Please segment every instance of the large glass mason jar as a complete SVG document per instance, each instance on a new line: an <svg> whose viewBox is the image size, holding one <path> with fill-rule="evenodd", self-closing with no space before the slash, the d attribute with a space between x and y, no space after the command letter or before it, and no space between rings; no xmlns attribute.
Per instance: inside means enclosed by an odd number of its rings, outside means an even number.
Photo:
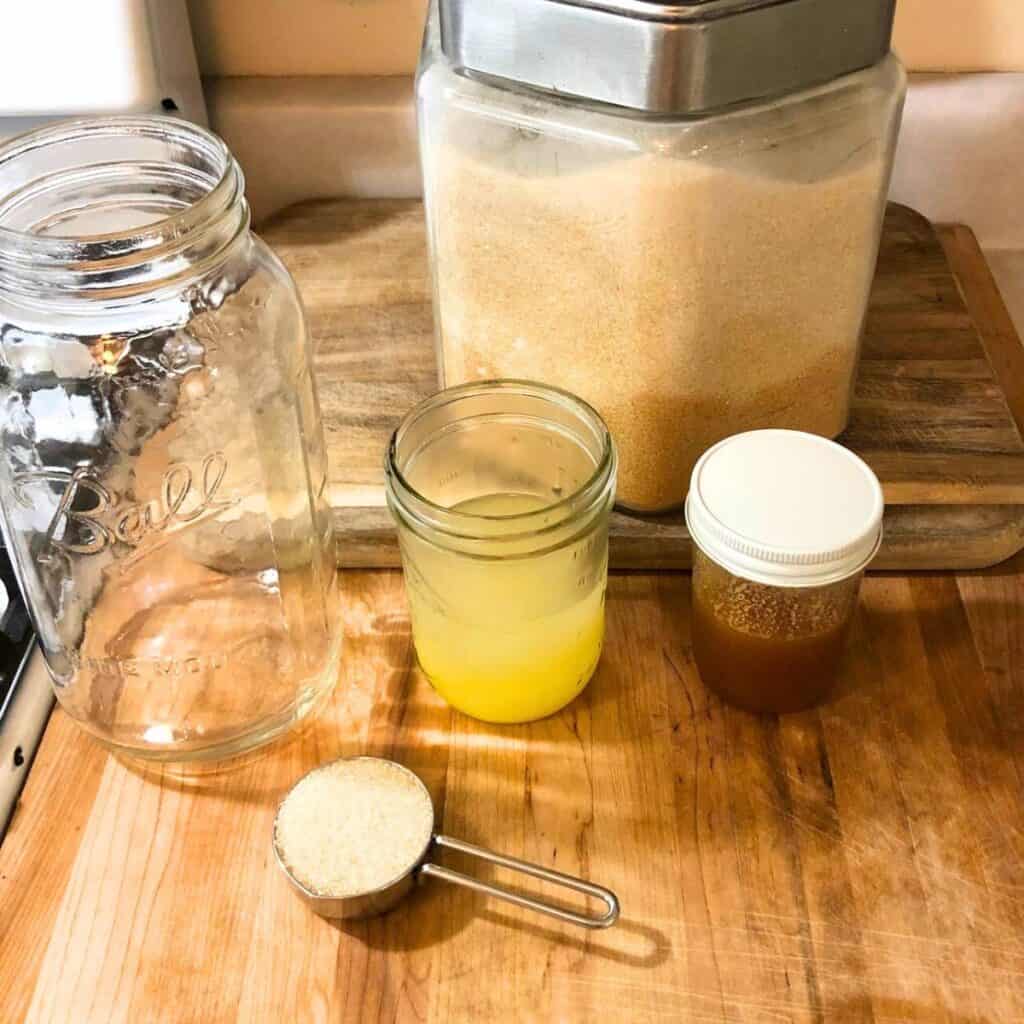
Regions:
<svg viewBox="0 0 1024 1024"><path fill-rule="evenodd" d="M121 752L172 762L233 756L269 740L316 706L333 684L340 640L335 563L325 497L325 455L303 311L290 275L250 229L241 171L222 141L199 127L167 117L69 121L13 139L0 148L0 503L5 534L59 700L67 712L95 737Z"/></svg>
<svg viewBox="0 0 1024 1024"><path fill-rule="evenodd" d="M558 384L591 403L606 421L619 447L619 503L641 512L681 506L700 453L727 435L775 426L833 437L846 426L905 90L904 70L889 50L894 0L593 0L432 0L420 65L417 98L439 355L444 386L504 376Z"/></svg>

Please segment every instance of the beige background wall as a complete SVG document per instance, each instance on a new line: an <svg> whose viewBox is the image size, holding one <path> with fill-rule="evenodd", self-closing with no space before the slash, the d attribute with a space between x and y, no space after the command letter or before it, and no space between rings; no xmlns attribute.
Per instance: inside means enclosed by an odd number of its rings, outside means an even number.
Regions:
<svg viewBox="0 0 1024 1024"><path fill-rule="evenodd" d="M208 75L293 75L398 74L411 72L415 66L426 0L189 0L195 38L203 72ZM983 70L1024 70L1024 0L898 0L896 48L912 70L966 71Z"/></svg>
<svg viewBox="0 0 1024 1024"><path fill-rule="evenodd" d="M1024 2L1020 0L898 0L895 46L911 70L938 71L1024 70Z"/></svg>
<svg viewBox="0 0 1024 1024"><path fill-rule="evenodd" d="M201 69L205 75L292 75L403 74L415 69L427 0L189 0L192 27Z"/></svg>

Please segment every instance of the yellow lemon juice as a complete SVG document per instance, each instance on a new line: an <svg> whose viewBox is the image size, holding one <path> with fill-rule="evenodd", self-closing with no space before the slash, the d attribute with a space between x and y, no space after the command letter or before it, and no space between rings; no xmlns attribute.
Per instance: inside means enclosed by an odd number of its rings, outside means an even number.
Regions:
<svg viewBox="0 0 1024 1024"><path fill-rule="evenodd" d="M531 721L552 714L569 703L587 684L598 664L603 640L607 547L607 531L597 530L553 551L495 560L440 549L413 535L401 539L416 651L422 668L436 690L455 708L481 720L503 723ZM531 494L491 494L460 503L453 510L478 516L501 517L540 511L549 503Z"/></svg>

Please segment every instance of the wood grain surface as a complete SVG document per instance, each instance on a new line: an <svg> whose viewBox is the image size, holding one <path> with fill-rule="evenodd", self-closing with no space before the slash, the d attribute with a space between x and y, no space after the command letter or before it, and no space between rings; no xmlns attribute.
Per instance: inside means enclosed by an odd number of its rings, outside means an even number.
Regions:
<svg viewBox="0 0 1024 1024"><path fill-rule="evenodd" d="M323 713L296 735L226 773L184 779L165 769L141 771L110 756L55 711L0 852L0 1022L348 1021L353 1022L595 1021L944 1021L977 1024L1024 1019L1024 553L994 569L952 574L873 575L866 579L839 694L822 710L779 719L732 711L703 689L691 658L689 578L675 573L611 575L606 653L591 686L569 708L546 721L523 727L484 726L448 710L417 670L400 573L344 571L346 646L337 689ZM333 757L361 753L395 757L424 777L444 832L598 880L619 892L624 914L615 929L593 935L429 881L388 917L342 926L315 918L279 877L269 842L275 804L303 772ZM974 559L996 535L1007 552L1024 543L1014 491L1015 441L981 445L979 428L1007 408L972 325L981 318L998 327L991 363L1017 373L1016 338L967 233L943 233L963 296L918 279L891 287L931 300L936 308L904 331L896 299L868 332L866 367L887 361L881 330L901 336L900 376L858 394L881 413L902 387L912 394L920 446L898 493L915 500L890 507L889 537L921 559ZM345 278L300 222L289 259L313 308L333 465L355 465L430 383L424 300L392 287L397 278L415 279L423 254L412 229L415 206L383 204L343 241L377 255ZM667 531L657 542L672 564L686 564L686 542L670 523L620 520L617 543L651 554L647 528ZM382 551L382 510L345 505L351 550ZM955 423L960 454L984 468L961 473L962 459L928 476L931 438L948 436ZM329 235L336 203L294 210ZM334 479L365 500L376 486L368 472ZM905 235L889 233L893 248L923 246L910 217ZM951 409L931 432L921 406ZM979 483L985 502L950 501ZM369 346L391 353L387 380ZM1019 414L1023 393L1005 392Z"/></svg>
<svg viewBox="0 0 1024 1024"><path fill-rule="evenodd" d="M942 229L942 242L924 217L895 204L889 208L869 314L850 427L842 440L864 456L880 475L887 498L886 538L878 568L973 568L997 563L1024 547L1024 393L1012 357L1021 347L973 235L965 227ZM332 200L300 204L278 215L263 231L294 274L305 300L317 349L317 371L332 469L331 489L339 533L339 560L346 566L386 566L399 564L394 532L383 502L382 458L388 437L407 410L438 388L421 204L417 201ZM612 522L611 565L621 568L688 568L691 544L681 513L653 518L616 514Z"/></svg>
<svg viewBox="0 0 1024 1024"><path fill-rule="evenodd" d="M838 699L819 711L776 720L729 710L702 688L691 658L689 581L686 575L614 575L609 588L607 653L591 686L564 713L528 727L487 727L449 711L416 670L400 574L385 571L343 573L348 639L338 687L327 710L302 733L228 774L185 781L165 771L139 774L103 752L56 711L0 854L0 1020L73 1022L318 1021L380 1022L575 1021L906 1021L1005 1022L1024 1017L1024 555L1002 568L964 575L876 576L868 578ZM596 879L618 891L624 912L616 928L592 935L429 881L388 917L342 926L315 918L280 878L269 847L274 804L304 771L330 758L359 752L398 758L425 778L445 832Z"/></svg>

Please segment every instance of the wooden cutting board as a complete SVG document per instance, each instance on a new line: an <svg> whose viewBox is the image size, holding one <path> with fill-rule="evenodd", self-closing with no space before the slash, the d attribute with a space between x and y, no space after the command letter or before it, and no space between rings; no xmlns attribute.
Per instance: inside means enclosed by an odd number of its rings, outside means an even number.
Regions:
<svg viewBox="0 0 1024 1024"><path fill-rule="evenodd" d="M841 440L864 457L880 476L886 496L885 541L876 569L963 569L995 565L1024 547L1024 351L972 232L961 226L936 228L907 207L889 205L850 424ZM330 492L339 538L339 563L348 566L391 566L399 564L394 530L384 504L382 458L387 438L408 409L438 388L422 208L417 200L329 200L294 205L267 224L262 232L294 274L305 301L316 346L316 365L330 464ZM619 569L689 568L692 549L682 516L640 517L616 512L611 529L611 565Z"/></svg>

